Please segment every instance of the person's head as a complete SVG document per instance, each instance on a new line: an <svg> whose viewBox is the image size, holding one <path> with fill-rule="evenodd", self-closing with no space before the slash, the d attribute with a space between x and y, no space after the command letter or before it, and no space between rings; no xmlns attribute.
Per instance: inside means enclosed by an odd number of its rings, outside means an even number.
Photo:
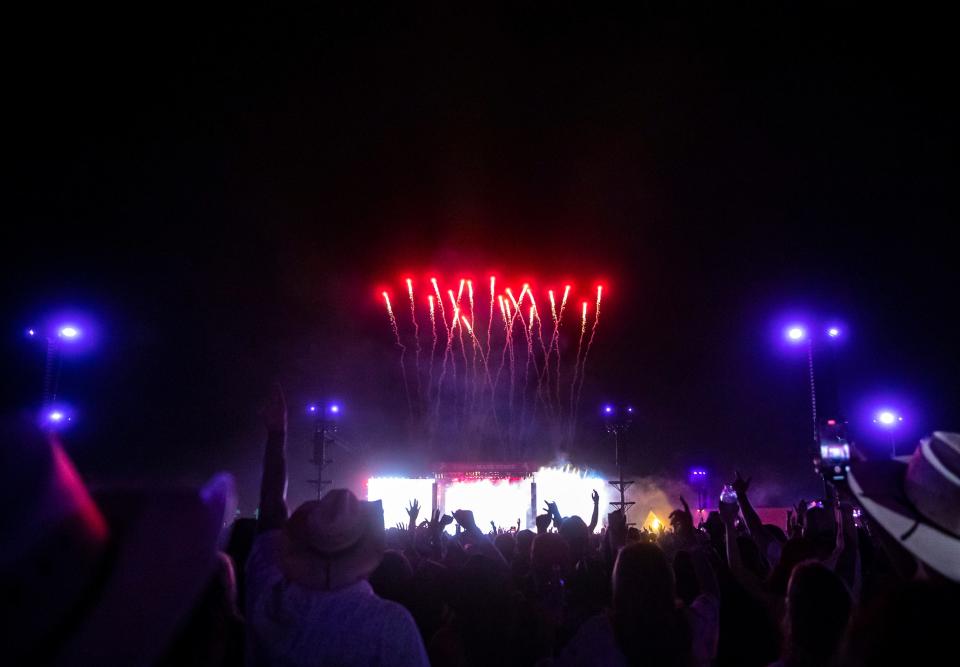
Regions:
<svg viewBox="0 0 960 667"><path fill-rule="evenodd" d="M782 547L779 561L772 571L769 578L769 588L772 593L781 597L786 596L789 579L795 567L800 563L815 556L815 551L813 547L807 540L798 537L787 540Z"/></svg>
<svg viewBox="0 0 960 667"><path fill-rule="evenodd" d="M618 645L631 662L645 662L649 664L685 664L689 661L690 641L689 629L677 607L675 583L672 569L661 549L655 545L643 542L627 545L619 552L613 572L612 619Z"/></svg>
<svg viewBox="0 0 960 667"><path fill-rule="evenodd" d="M386 550L379 565L369 576L369 582L375 593L381 597L401 603L405 603L409 593L413 576L413 571L409 562L402 552L391 550Z"/></svg>
<svg viewBox="0 0 960 667"><path fill-rule="evenodd" d="M516 536L516 555L522 560L529 561L533 542L536 534L533 531L525 529L518 532Z"/></svg>
<svg viewBox="0 0 960 667"><path fill-rule="evenodd" d="M577 561L584 556L589 546L589 528L580 516L571 516L564 520L560 527L558 532L567 543L570 549L572 561Z"/></svg>
<svg viewBox="0 0 960 667"><path fill-rule="evenodd" d="M796 567L789 581L786 603L785 631L787 640L786 651L788 659L795 665L828 665L838 653L850 619L852 604L848 590L840 578L824 565L817 561L806 561Z"/></svg>
<svg viewBox="0 0 960 667"><path fill-rule="evenodd" d="M497 535L494 540L494 544L504 558L509 563L514 559L516 548L516 541L514 535L508 531Z"/></svg>
<svg viewBox="0 0 960 667"><path fill-rule="evenodd" d="M570 563L569 546L558 533L544 533L536 536L532 548L531 567L535 575L542 579L548 578L555 573L562 573L568 570Z"/></svg>
<svg viewBox="0 0 960 667"><path fill-rule="evenodd" d="M307 588L331 590L343 587L367 578L379 565L384 549L383 511L380 501L366 502L359 500L347 489L333 489L325 494L321 500L305 502L296 510L284 526L281 568L287 579Z"/></svg>

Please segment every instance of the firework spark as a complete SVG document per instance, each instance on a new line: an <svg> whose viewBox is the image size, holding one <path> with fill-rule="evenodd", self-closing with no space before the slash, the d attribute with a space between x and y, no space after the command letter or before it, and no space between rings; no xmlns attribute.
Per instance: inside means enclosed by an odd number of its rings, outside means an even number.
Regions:
<svg viewBox="0 0 960 667"><path fill-rule="evenodd" d="M553 433L559 445L567 436L560 433L575 434L577 412L585 381L585 370L596 337L604 287L597 288L592 328L588 331L589 301L582 302L578 336L571 330L569 338L578 340L568 356L565 350L565 309L573 294L571 284L537 294L528 282L515 291L504 284L497 293L497 277L490 275L488 308L476 302L478 296L472 279L461 278L449 288L441 285L437 278L430 278L431 292L419 307L426 307L430 325L429 363L426 378L421 378L422 343L414 278L404 279L410 310L411 330L401 331L388 291L382 293L395 343L400 351L401 374L412 419L422 405L426 410L431 437L450 436L459 430L505 447L503 454L521 455L534 440L541 441L544 433ZM409 378L405 354L411 344L417 352L415 388ZM549 299L551 329L545 337L543 317L537 298ZM437 309L446 334L445 346L440 343ZM561 383L566 374L560 353L569 358L570 378ZM526 344L526 358L518 361L516 345ZM499 351L501 361L495 371L489 365ZM503 329L493 325L498 307ZM569 415L564 389L569 382ZM516 339L518 326L524 342ZM446 316L445 307L451 307L451 318ZM486 325L486 344L481 343ZM499 415L507 414L507 420L501 422ZM404 339L412 334L414 343Z"/></svg>
<svg viewBox="0 0 960 667"><path fill-rule="evenodd" d="M390 300L389 295L387 291L383 291L382 295L385 301L386 308L391 326L395 337L396 344L400 350L400 360L401 372L403 380L408 408L411 418L413 414L412 403L409 390L405 365L405 358L406 348L401 341L398 326Z"/></svg>
<svg viewBox="0 0 960 667"><path fill-rule="evenodd" d="M416 373L415 374L416 380L418 412L423 400L420 379L420 364L421 350L419 332L419 327L416 316L416 312L412 279L407 278L406 281L409 299L411 320L414 328L415 352Z"/></svg>

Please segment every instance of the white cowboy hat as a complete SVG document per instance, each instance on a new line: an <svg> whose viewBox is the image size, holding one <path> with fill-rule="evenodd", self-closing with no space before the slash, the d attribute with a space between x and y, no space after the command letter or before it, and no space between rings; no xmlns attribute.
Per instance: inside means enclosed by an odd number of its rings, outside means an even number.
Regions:
<svg viewBox="0 0 960 667"><path fill-rule="evenodd" d="M307 501L297 508L283 528L283 547L281 567L287 579L306 587L322 590L337 589L368 577L378 566L383 554L385 543L382 505L380 501L360 501L348 489L332 489L318 501Z"/></svg>
<svg viewBox="0 0 960 667"><path fill-rule="evenodd" d="M893 460L856 462L852 464L848 477L850 488L865 511L910 553L932 569L955 581L960 581L960 433L934 432L931 437L923 439L912 456Z"/></svg>

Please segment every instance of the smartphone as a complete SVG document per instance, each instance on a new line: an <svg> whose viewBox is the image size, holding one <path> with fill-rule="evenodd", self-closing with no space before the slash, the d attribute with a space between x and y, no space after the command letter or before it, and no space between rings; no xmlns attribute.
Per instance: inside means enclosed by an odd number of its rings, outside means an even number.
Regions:
<svg viewBox="0 0 960 667"><path fill-rule="evenodd" d="M850 459L850 448L848 443L821 443L820 448L820 456L819 469L821 474L826 478L836 482L845 481Z"/></svg>

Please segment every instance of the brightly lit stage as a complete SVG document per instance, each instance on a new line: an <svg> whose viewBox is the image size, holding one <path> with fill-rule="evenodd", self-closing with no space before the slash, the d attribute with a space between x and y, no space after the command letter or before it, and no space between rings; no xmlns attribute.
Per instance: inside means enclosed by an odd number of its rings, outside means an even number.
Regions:
<svg viewBox="0 0 960 667"><path fill-rule="evenodd" d="M535 515L542 513L545 500L556 502L563 516L579 515L589 523L593 508L591 493L595 490L600 494L600 512L607 512L609 484L597 473L570 467L536 467L526 463L448 463L435 464L432 474L415 477L372 477L367 480L367 499L383 501L385 526L389 527L410 521L405 510L415 498L421 507L420 520L428 519L435 509L447 514L459 509L471 509L480 530L489 530L491 520L498 527L508 528L520 522L522 528L535 529Z"/></svg>

